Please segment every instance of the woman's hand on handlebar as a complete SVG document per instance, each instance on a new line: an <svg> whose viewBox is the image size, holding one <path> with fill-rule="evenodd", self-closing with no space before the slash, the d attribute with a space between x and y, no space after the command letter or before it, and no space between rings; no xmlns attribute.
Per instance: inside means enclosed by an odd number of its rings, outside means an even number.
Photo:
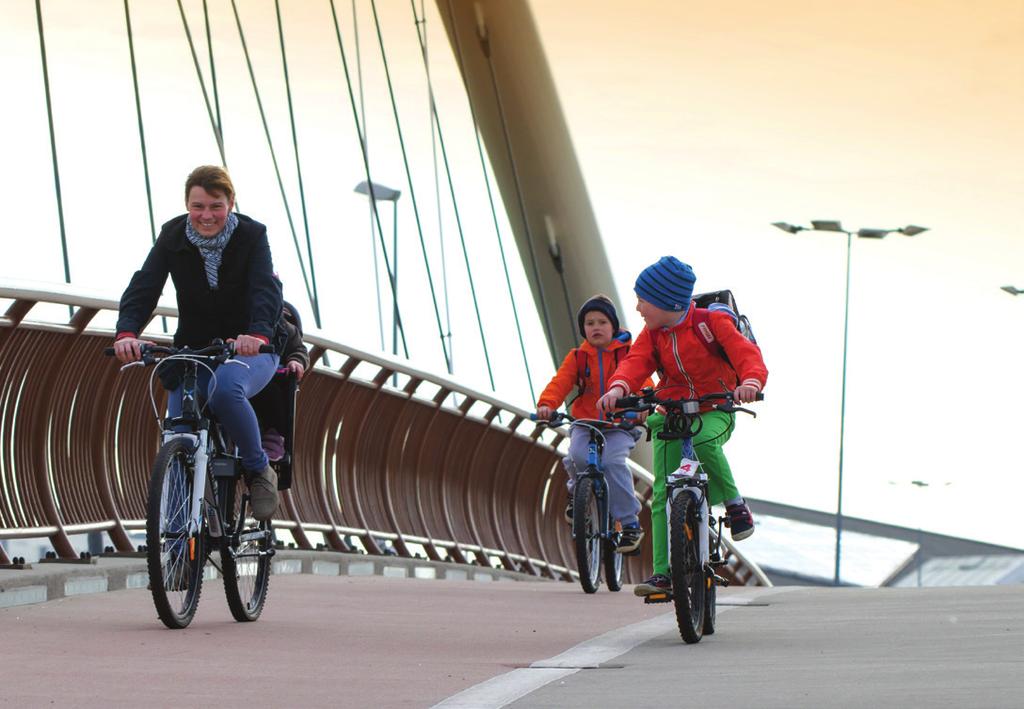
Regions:
<svg viewBox="0 0 1024 709"><path fill-rule="evenodd" d="M142 355L141 350L143 346L154 346L154 342L131 337L123 337L115 342L113 347L115 355L119 361L125 364L140 360Z"/></svg>
<svg viewBox="0 0 1024 709"><path fill-rule="evenodd" d="M618 399L626 395L626 391L621 386L615 385L610 388L605 395L600 398L597 403L598 411L603 415L610 413L617 409L617 403Z"/></svg>
<svg viewBox="0 0 1024 709"><path fill-rule="evenodd" d="M243 356L254 356L260 353L260 347L265 344L260 338L251 335L241 334L233 340L227 340L234 343L235 354Z"/></svg>
<svg viewBox="0 0 1024 709"><path fill-rule="evenodd" d="M737 386L733 393L733 397L735 401L742 404L751 403L755 401L759 392L758 388L754 386L741 384L742 385Z"/></svg>

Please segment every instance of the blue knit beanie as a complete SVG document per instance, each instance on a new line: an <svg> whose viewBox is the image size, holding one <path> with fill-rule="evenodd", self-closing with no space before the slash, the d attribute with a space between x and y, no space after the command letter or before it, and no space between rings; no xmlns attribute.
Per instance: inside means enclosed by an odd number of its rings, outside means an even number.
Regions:
<svg viewBox="0 0 1024 709"><path fill-rule="evenodd" d="M649 266L640 273L633 289L639 297L664 310L678 312L685 312L689 309L690 301L696 279L691 267L672 256L664 256L656 263Z"/></svg>

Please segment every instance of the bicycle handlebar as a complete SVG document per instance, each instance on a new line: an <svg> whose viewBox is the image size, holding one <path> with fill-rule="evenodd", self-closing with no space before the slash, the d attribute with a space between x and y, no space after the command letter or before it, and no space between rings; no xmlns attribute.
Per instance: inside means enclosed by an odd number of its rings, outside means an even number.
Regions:
<svg viewBox="0 0 1024 709"><path fill-rule="evenodd" d="M169 356L178 355L187 355L201 357L208 357L231 356L235 354L234 342L225 343L216 341L205 347L193 350L187 346L181 348L159 345L144 345L140 346L141 360L153 360L152 355L161 354ZM267 344L262 344L259 349L259 353L275 353L274 346ZM115 356L115 351L113 347L108 347L104 349L104 356Z"/></svg>
<svg viewBox="0 0 1024 709"><path fill-rule="evenodd" d="M554 412L549 420L539 419L534 412L529 415L530 420L543 424L551 426L558 426L565 423L584 422L591 425L598 424L610 427L618 427L623 423L630 423L630 427L641 424L634 420L638 418L638 412L634 411L627 411L622 413L621 418L628 420L620 423L613 421L604 421L593 419L577 419L568 414L558 412Z"/></svg>
<svg viewBox="0 0 1024 709"><path fill-rule="evenodd" d="M684 411L692 406L714 401L721 401L724 403L714 405L715 409L725 412L739 411L756 415L752 412L735 405L734 393L727 391L710 393L696 398L660 398L655 395L657 390L646 388L637 395L623 397L616 400L616 407L621 410L634 411L652 411L659 405L666 409ZM762 392L758 392L755 397L755 401L761 401L765 398Z"/></svg>

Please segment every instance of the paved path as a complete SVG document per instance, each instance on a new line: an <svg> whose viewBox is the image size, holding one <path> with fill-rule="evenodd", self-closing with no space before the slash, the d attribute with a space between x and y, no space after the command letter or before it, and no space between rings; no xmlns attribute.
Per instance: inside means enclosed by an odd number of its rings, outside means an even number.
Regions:
<svg viewBox="0 0 1024 709"><path fill-rule="evenodd" d="M508 706L518 709L546 707L671 707L697 704L685 698L694 681L711 705L773 709L846 707L1007 709L1024 707L1024 586L997 587L884 589L774 588L756 598L751 605L733 607L720 616L718 633L696 645L685 646L674 628L603 665L606 669L580 671L551 683Z"/></svg>
<svg viewBox="0 0 1024 709"><path fill-rule="evenodd" d="M195 621L184 631L169 631L159 623L146 590L128 590L77 596L0 610L0 666L4 682L0 690L0 706L122 707L198 705L228 707L427 707L484 680L557 653L607 630L664 613L664 607L645 606L627 592L584 595L576 585L556 582L493 582L355 577L324 577L305 574L273 577L265 615L256 623L240 624L231 620L219 581L207 581Z"/></svg>
<svg viewBox="0 0 1024 709"><path fill-rule="evenodd" d="M586 596L571 584L454 581L295 575L274 578L266 615L256 624L238 624L230 619L217 582L208 582L195 623L185 631L169 631L160 626L145 590L116 591L0 610L0 665L5 682L0 691L0 706L98 707L213 705L224 707L498 707L629 707L690 705L685 694L698 677L705 702L748 707L1024 707L1024 595L1020 586L959 589L724 589L717 633L694 646L682 644L666 606L644 606L625 591Z"/></svg>

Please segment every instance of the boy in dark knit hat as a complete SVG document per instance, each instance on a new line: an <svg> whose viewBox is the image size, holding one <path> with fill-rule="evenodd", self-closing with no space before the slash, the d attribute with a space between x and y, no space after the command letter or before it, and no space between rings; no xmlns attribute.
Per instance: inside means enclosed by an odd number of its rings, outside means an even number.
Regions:
<svg viewBox="0 0 1024 709"><path fill-rule="evenodd" d="M741 335L729 315L719 311L711 311L705 324L728 357L728 361L710 352L699 338L691 301L695 277L690 266L671 256L666 256L642 271L636 281L634 289L638 298L637 310L645 321L646 327L612 377L607 392L596 404L601 413L613 411L617 399L640 387L642 381L656 370L663 373L659 385L663 396L693 398L731 388L737 402L750 403L766 383L767 371L759 348ZM692 441L696 454L709 480L709 505L725 503L732 537L739 542L754 532L752 514L737 489L722 447L729 439L734 426L734 415L714 410L708 404L701 412L702 428ZM634 590L639 596L670 589L666 512L666 475L680 463L682 450L681 441L664 441L653 435L655 480L652 501L652 546L654 575ZM654 435L661 430L664 418L653 414L648 423Z"/></svg>
<svg viewBox="0 0 1024 709"><path fill-rule="evenodd" d="M585 342L568 353L555 375L542 393L537 403L537 419L547 421L574 388L579 390L571 405L571 415L578 419L600 419L595 403L605 392L608 379L628 351L631 340L630 333L620 329L616 310L609 297L600 294L592 297L577 311L578 329ZM625 460L641 434L636 430L611 429L606 431L602 462L610 493L609 500L611 516L623 526L617 551L621 553L632 553L637 551L644 535L639 526L638 515L641 507L635 496L632 477ZM568 522L572 523L575 475L587 467L589 432L585 427L575 425L571 427L569 454L563 459L568 475L569 502L564 513Z"/></svg>

